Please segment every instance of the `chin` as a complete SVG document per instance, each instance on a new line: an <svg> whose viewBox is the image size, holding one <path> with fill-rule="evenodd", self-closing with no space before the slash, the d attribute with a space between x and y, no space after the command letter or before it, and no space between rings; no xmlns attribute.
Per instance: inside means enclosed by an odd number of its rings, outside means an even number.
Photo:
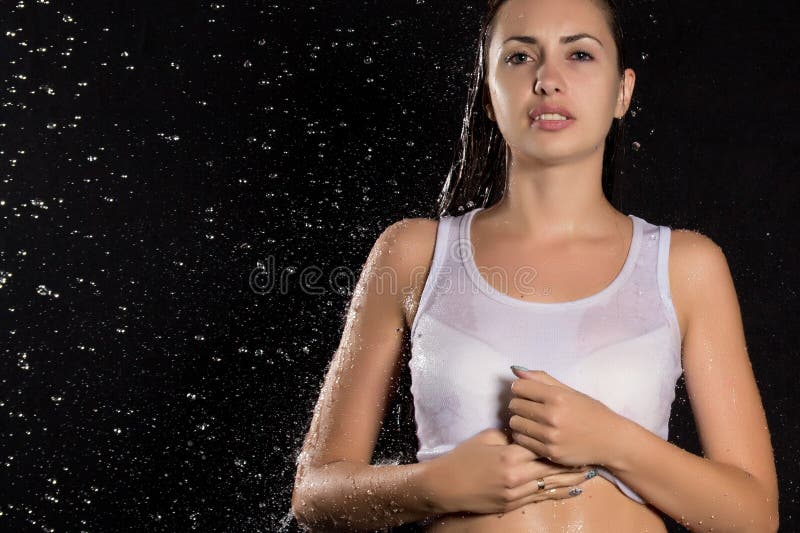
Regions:
<svg viewBox="0 0 800 533"><path fill-rule="evenodd" d="M514 150L512 157L525 161L534 161L542 164L553 165L564 163L584 157L589 153L586 149L579 149L575 147L564 146L560 147L553 146L545 150L540 148L536 150Z"/></svg>
<svg viewBox="0 0 800 533"><path fill-rule="evenodd" d="M578 143L573 139L568 139L566 137L561 139L551 138L535 144L528 138L521 142L511 143L512 156L525 160L556 164L562 162L589 157L603 150L604 140L593 143Z"/></svg>

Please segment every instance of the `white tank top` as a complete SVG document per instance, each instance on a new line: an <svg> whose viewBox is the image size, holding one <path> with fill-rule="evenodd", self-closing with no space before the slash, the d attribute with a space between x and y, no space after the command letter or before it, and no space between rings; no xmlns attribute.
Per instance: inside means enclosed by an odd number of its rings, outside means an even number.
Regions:
<svg viewBox="0 0 800 533"><path fill-rule="evenodd" d="M561 382L588 395L666 440L676 383L682 373L680 331L671 298L668 277L669 227L653 225L633 215L633 237L624 266L611 284L596 294L574 301L551 303L523 301L495 289L483 278L474 261L469 234L472 219L481 207L459 216L442 216L439 222L433 259L412 327L410 367L418 442L417 461L424 462L451 450L461 442L488 428L508 428L508 404L512 397L510 385L516 378L509 367L514 364L546 372ZM598 474L616 484L630 498L642 504L643 499L606 469L598 467ZM517 280L527 287L533 270ZM512 275L506 275L505 284L514 283ZM494 276L490 268L484 275Z"/></svg>

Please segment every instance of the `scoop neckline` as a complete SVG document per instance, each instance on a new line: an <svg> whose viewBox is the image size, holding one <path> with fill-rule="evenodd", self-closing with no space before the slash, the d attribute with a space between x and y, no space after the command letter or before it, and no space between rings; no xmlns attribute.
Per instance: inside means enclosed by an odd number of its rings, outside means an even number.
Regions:
<svg viewBox="0 0 800 533"><path fill-rule="evenodd" d="M621 269L611 283L600 291L580 299L560 302L538 302L521 300L496 289L482 277L474 260L474 249L471 238L471 227L473 218L484 207L479 207L465 214L460 225L460 240L467 244L461 258L471 280L484 294L499 302L521 307L547 309L581 307L603 299L614 293L629 277L633 270L640 249L642 234L641 220L633 214L626 215L633 221L633 234L626 258Z"/></svg>

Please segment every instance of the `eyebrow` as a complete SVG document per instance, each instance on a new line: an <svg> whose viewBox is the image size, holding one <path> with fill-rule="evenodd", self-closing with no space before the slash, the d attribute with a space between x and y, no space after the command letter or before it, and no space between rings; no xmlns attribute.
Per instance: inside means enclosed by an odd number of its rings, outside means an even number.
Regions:
<svg viewBox="0 0 800 533"><path fill-rule="evenodd" d="M560 38L560 43L567 44L586 38L592 39L599 43L601 47L603 46L602 42L598 38L586 33L579 33L574 35L564 36ZM538 40L532 36L521 35L523 36L514 36L510 37L504 41L504 44L509 41L514 40L530 44L538 44Z"/></svg>

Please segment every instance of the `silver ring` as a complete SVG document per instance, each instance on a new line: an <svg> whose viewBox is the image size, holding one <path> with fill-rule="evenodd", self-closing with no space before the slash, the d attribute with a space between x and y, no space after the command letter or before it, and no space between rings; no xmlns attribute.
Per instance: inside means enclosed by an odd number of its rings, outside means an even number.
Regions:
<svg viewBox="0 0 800 533"><path fill-rule="evenodd" d="M541 478L536 480L538 481L537 482L538 490L541 490L545 488L545 483L543 479Z"/></svg>

